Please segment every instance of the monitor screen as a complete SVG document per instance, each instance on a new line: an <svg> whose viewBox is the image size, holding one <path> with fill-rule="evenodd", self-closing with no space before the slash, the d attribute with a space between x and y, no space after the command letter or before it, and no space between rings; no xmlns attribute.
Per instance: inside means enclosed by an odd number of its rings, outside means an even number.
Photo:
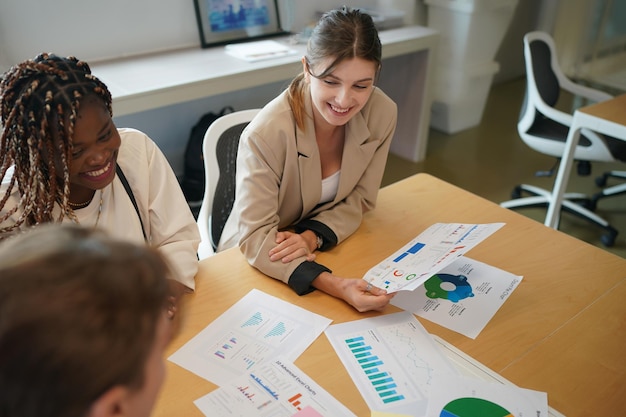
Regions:
<svg viewBox="0 0 626 417"><path fill-rule="evenodd" d="M196 11L202 46L206 47L221 44L238 42L250 39L284 34L285 32L281 29L276 0L195 0Z"/></svg>

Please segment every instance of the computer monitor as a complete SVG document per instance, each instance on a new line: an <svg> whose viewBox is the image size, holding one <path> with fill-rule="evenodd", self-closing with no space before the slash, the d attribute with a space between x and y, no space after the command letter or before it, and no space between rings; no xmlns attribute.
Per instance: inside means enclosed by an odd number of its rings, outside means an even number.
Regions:
<svg viewBox="0 0 626 417"><path fill-rule="evenodd" d="M287 34L281 27L277 2L273 0L194 0L197 19L201 42L203 48L222 44L239 42L254 39Z"/></svg>

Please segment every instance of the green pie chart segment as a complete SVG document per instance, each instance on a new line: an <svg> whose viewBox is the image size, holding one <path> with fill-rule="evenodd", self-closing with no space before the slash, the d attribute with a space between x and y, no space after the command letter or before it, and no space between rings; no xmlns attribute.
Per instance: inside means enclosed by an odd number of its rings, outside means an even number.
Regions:
<svg viewBox="0 0 626 417"><path fill-rule="evenodd" d="M486 400L478 398L460 398L452 401L447 404L440 413L440 417L514 417L512 413L511 413L501 406Z"/></svg>

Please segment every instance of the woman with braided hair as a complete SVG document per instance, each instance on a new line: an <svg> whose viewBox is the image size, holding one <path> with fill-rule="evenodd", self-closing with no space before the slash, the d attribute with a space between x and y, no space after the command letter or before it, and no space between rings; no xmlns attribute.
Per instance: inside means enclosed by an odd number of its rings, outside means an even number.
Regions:
<svg viewBox="0 0 626 417"><path fill-rule="evenodd" d="M193 290L197 264L198 229L175 176L165 157L153 141L141 132L133 129L117 129L112 119L112 98L107 86L92 74L87 63L72 57L60 57L50 54L42 54L14 66L4 74L0 83L0 116L3 128L0 143L0 236L16 232L23 228L51 222L68 222L106 230L111 236L133 242L145 242L159 249L169 262L179 290Z"/></svg>

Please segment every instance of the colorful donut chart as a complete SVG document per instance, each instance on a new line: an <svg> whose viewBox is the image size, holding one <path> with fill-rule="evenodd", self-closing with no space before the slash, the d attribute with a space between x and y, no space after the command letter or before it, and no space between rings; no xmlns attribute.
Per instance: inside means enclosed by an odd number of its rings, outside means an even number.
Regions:
<svg viewBox="0 0 626 417"><path fill-rule="evenodd" d="M504 408L499 405L480 398L459 398L448 403L444 408L440 414L440 417L514 417L514 415Z"/></svg>
<svg viewBox="0 0 626 417"><path fill-rule="evenodd" d="M474 296L471 286L467 281L467 277L463 275L456 275L439 273L434 275L425 282L424 286L426 290L426 295L430 298L437 298L450 300L450 301L455 303L463 299ZM450 283L456 287L452 290L447 290L442 288L442 283Z"/></svg>

